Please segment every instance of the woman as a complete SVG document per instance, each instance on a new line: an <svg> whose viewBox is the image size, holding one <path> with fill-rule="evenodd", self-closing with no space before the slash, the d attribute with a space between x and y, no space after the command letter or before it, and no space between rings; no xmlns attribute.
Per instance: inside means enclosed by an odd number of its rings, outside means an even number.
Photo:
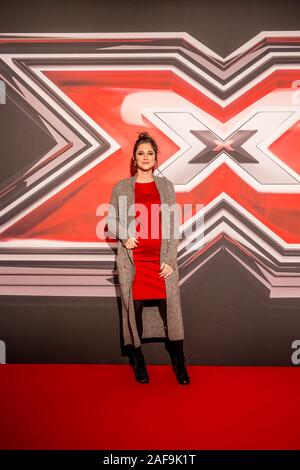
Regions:
<svg viewBox="0 0 300 470"><path fill-rule="evenodd" d="M189 384L190 380L186 368L183 348L184 334L179 286L179 277L177 263L177 248L179 241L178 217L174 185L165 177L159 177L153 174L157 164L158 147L154 139L146 132L141 132L134 145L132 163L135 170L135 175L118 182L113 189L107 219L108 229L118 241L118 249L116 259L117 270L121 291L123 336L125 345L132 345L131 362L134 368L136 380L141 383L149 383L149 378L141 345L144 338L162 337L166 339L172 362L173 369L180 384ZM151 210L154 206L159 209L154 217ZM143 232L140 237L138 233L140 228ZM137 207L140 213L137 218Z"/></svg>

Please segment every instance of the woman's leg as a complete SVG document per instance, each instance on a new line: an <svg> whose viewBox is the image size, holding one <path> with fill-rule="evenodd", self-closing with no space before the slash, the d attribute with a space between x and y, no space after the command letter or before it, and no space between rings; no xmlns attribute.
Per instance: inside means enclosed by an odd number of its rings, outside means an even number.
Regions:
<svg viewBox="0 0 300 470"><path fill-rule="evenodd" d="M141 346L134 348L133 353L131 359L135 374L136 380L141 383L149 383L149 378L146 367L145 360L142 350ZM137 329L140 340L142 343L143 331L143 324L142 315L144 304L144 300L134 299L133 303L134 305L135 316Z"/></svg>
<svg viewBox="0 0 300 470"><path fill-rule="evenodd" d="M170 340L168 335L167 320L167 299L157 299L158 303L159 311L163 321L169 351L172 363L173 364L177 379L180 384L189 384L190 380L188 374L185 364L184 347L183 348L184 342L183 340Z"/></svg>
<svg viewBox="0 0 300 470"><path fill-rule="evenodd" d="M142 342L143 330L143 320L142 316L144 304L144 300L134 300L133 302L134 304L135 316L138 333L141 342Z"/></svg>
<svg viewBox="0 0 300 470"><path fill-rule="evenodd" d="M167 315L167 300L165 299L157 299L158 306L160 315L163 321L166 338L168 338L168 334Z"/></svg>

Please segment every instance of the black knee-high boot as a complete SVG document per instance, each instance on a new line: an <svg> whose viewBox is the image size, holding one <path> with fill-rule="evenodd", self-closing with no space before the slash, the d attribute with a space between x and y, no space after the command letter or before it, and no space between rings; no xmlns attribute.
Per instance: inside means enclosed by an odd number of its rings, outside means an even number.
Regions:
<svg viewBox="0 0 300 470"><path fill-rule="evenodd" d="M171 359L173 368L177 379L180 384L189 384L190 380L188 374L185 364L185 358L183 348L183 340L170 340L169 338L167 320L167 299L158 299L159 311L164 324L165 333L167 340L168 349L170 354Z"/></svg>
<svg viewBox="0 0 300 470"><path fill-rule="evenodd" d="M149 383L149 378L146 367L145 360L142 350L141 346L133 349L131 357L131 363L133 366L136 380L141 383ZM142 341L143 329L142 313L144 304L143 300L134 300L134 306L136 323L140 341Z"/></svg>
<svg viewBox="0 0 300 470"><path fill-rule="evenodd" d="M190 383L190 379L186 367L185 362L185 358L183 348L183 340L173 340L169 341L170 353L173 369L175 373L177 380L180 384L185 385Z"/></svg>
<svg viewBox="0 0 300 470"><path fill-rule="evenodd" d="M149 383L149 378L145 362L145 359L141 347L133 348L133 352L131 356L130 361L133 367L135 375L136 380L140 383Z"/></svg>

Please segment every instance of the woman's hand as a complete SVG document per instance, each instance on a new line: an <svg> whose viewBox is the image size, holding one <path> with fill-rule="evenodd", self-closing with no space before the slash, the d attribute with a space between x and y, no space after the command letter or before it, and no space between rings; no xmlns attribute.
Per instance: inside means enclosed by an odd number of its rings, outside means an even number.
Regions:
<svg viewBox="0 0 300 470"><path fill-rule="evenodd" d="M135 237L131 237L127 239L125 243L122 244L128 249L132 249L136 247L139 242L139 239L138 241Z"/></svg>
<svg viewBox="0 0 300 470"><path fill-rule="evenodd" d="M173 272L173 268L167 264L166 263L162 263L161 267L161 271L160 272L159 277L166 277L170 276Z"/></svg>

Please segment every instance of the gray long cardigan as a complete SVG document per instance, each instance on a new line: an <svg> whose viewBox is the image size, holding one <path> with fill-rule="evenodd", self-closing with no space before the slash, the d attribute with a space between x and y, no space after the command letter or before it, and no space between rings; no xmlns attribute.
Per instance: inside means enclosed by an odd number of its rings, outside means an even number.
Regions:
<svg viewBox="0 0 300 470"><path fill-rule="evenodd" d="M135 272L135 268L132 250L127 248L122 244L131 236L135 236L134 193L134 185L137 175L119 181L113 188L108 213L106 220L109 231L118 243L116 262L118 277L121 290L122 308L122 324L124 345L132 344L136 347L141 345L136 325L132 293L132 284ZM164 262L173 267L174 270L171 275L165 278L167 306L167 317L169 337L172 341L184 339L184 332L179 285L179 276L177 262L177 248L179 243L180 233L178 221L178 213L176 209L176 197L173 183L165 177L160 177L153 174L153 178L159 191L162 215L162 234L160 256L161 265ZM159 313L158 305L148 305L143 308L143 338L165 337L164 325ZM170 207L175 203L175 211Z"/></svg>

